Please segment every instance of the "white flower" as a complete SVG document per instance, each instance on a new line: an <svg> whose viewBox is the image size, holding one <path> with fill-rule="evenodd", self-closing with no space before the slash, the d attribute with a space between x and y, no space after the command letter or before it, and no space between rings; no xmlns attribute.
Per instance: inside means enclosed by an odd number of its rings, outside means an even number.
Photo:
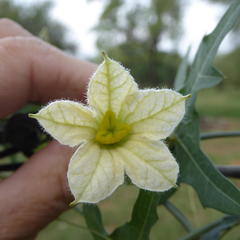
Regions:
<svg viewBox="0 0 240 240"><path fill-rule="evenodd" d="M70 161L67 175L70 188L75 198L74 204L80 202L96 203L110 195L116 188L124 182L124 172L128 175L133 183L140 188L152 191L165 191L175 186L179 170L178 164L162 140L169 136L183 117L185 110L185 101L186 97L170 89L159 90L155 89L139 90L131 75L118 63L104 55L104 62L100 65L90 81L87 95L89 107L78 102L63 100L53 102L42 109L36 114L31 114L51 135L61 143L72 147L79 146Z"/></svg>

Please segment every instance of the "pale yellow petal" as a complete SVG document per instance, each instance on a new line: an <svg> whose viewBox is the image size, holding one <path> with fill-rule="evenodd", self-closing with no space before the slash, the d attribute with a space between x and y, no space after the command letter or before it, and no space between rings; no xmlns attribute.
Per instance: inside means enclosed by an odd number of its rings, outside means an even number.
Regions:
<svg viewBox="0 0 240 240"><path fill-rule="evenodd" d="M98 145L93 143L87 143L81 146L80 146L71 159L69 166L67 175L70 188L75 198L73 204L80 203L78 202L96 203L105 198L109 196L117 187L123 183L124 179L124 173L122 161L113 149L102 148Z"/></svg>
<svg viewBox="0 0 240 240"><path fill-rule="evenodd" d="M144 139L129 139L122 147L117 149L119 153L124 161L125 170L127 174L135 185L136 185L140 188L152 191L165 191L176 185L179 169L178 165L173 156L168 149L164 143L159 141L151 141Z"/></svg>
<svg viewBox="0 0 240 240"><path fill-rule="evenodd" d="M66 100L60 100L51 103L45 107L40 110L37 114L31 114L30 117L36 118L44 129L57 140L61 143L66 145L73 146L79 145L81 143L86 140L90 140L95 137L96 127L96 121L94 120L93 113L90 109L77 102L70 101Z"/></svg>
<svg viewBox="0 0 240 240"><path fill-rule="evenodd" d="M148 138L154 140L164 139L170 135L182 119L184 115L185 111L185 101L186 97L174 91L169 89L155 90L145 90L139 91L133 95L129 96L125 103L121 113L121 117L124 122L128 124L132 125L132 131L134 135L143 136Z"/></svg>
<svg viewBox="0 0 240 240"><path fill-rule="evenodd" d="M117 117L123 103L126 97L131 94L137 90L137 85L128 71L122 66L117 62L105 56L104 62L99 66L96 72L91 79L89 84L88 95L88 101L89 105L95 109L100 117L104 115L108 110L114 112Z"/></svg>

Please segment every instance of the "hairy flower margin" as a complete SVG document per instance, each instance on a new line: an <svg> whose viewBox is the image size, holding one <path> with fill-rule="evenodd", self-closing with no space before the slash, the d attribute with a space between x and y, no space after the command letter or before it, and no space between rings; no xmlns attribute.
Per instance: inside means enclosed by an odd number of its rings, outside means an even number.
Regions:
<svg viewBox="0 0 240 240"><path fill-rule="evenodd" d="M87 95L88 107L81 103L67 100L61 100L55 101L43 108L36 114L30 114L30 117L36 118L46 131L61 143L72 147L79 146L70 161L67 175L70 189L75 198L73 205L81 202L96 203L108 197L119 185L123 184L125 173L129 176L132 182L140 188L152 191L165 191L176 185L179 169L178 164L162 140L169 136L184 116L185 110L185 101L188 96L184 96L170 89L151 89L139 90L137 85L128 71L118 63L104 54L104 60L90 80Z"/></svg>

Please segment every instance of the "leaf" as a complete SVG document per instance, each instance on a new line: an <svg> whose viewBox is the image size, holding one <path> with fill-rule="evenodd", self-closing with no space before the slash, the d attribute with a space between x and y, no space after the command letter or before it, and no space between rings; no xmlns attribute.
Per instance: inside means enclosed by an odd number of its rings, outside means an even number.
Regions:
<svg viewBox="0 0 240 240"><path fill-rule="evenodd" d="M83 204L83 214L85 218L86 223L90 230L92 235L95 240L103 240L108 239L108 235L104 228L102 220L101 213L97 205L89 204ZM97 234L98 233L100 234Z"/></svg>
<svg viewBox="0 0 240 240"><path fill-rule="evenodd" d="M208 207L214 208L226 213L234 215L240 215L240 191L226 178L217 170L208 158L200 149L198 145L191 143L191 131L183 131L183 132L176 134L177 140L176 148L175 148L177 159L179 160L180 168L180 182L184 182L188 184L192 185L197 192L201 202L203 206Z"/></svg>
<svg viewBox="0 0 240 240"><path fill-rule="evenodd" d="M158 219L157 212L157 206L165 202L175 191L171 190L161 193L152 192L148 191L140 190L138 198L134 206L132 214L131 221L118 228L112 233L111 238L115 240L148 240L149 238L150 231L152 227Z"/></svg>
<svg viewBox="0 0 240 240"><path fill-rule="evenodd" d="M202 236L201 240L210 240L214 239L217 240L221 238L221 236L222 236L234 227L240 224L240 217L234 216L227 216L223 217L217 226L207 233Z"/></svg>
<svg viewBox="0 0 240 240"><path fill-rule="evenodd" d="M192 91L192 92L196 92L202 89L206 88L210 88L218 84L222 81L223 77L221 73L216 69L213 67L211 67L206 75L199 76L199 80L198 84L194 85Z"/></svg>
<svg viewBox="0 0 240 240"><path fill-rule="evenodd" d="M183 120L176 131L176 144L175 148L176 158L180 165L180 182L184 182L192 185L198 194L203 206L207 207L211 207L230 214L236 215L240 215L240 191L214 167L209 158L201 151L199 141L199 118L195 110L194 106L196 98L196 93L201 89L215 85L220 80L220 74L211 65L220 44L226 34L230 31L240 14L240 1L236 0L232 4L212 34L206 36L201 44L187 80L184 91L187 93L191 92L193 95L191 99L187 102L186 108L187 112Z"/></svg>
<svg viewBox="0 0 240 240"><path fill-rule="evenodd" d="M181 63L176 75L176 77L174 81L174 88L176 91L180 91L183 87L184 89L186 79L187 79L188 68L189 64L188 61L190 50L190 48L189 48L186 54Z"/></svg>
<svg viewBox="0 0 240 240"><path fill-rule="evenodd" d="M240 13L240 4L239 0L235 0L231 5L215 29L212 33L204 37L201 43L192 67L191 72L186 82L186 89L185 93L193 93L205 88L216 85L221 81L222 77L212 66L213 61L216 55L218 49L220 45L224 38L235 25L239 19Z"/></svg>
<svg viewBox="0 0 240 240"><path fill-rule="evenodd" d="M176 159L178 160L180 168L180 177L179 181L192 185L198 194L202 205L206 207L211 207L230 214L236 215L240 215L240 191L226 178L215 168L208 157L204 154L200 148L199 139L199 118L195 110L189 105L187 114L175 132L176 141L175 148Z"/></svg>
<svg viewBox="0 0 240 240"><path fill-rule="evenodd" d="M158 219L157 212L156 210L159 202L159 197L157 193L153 192L146 191L140 190L139 196L136 203L135 203L132 215L132 218L130 222L117 229L111 236L114 240L130 239L141 240L145 240L149 239L149 235L151 228L157 220Z"/></svg>

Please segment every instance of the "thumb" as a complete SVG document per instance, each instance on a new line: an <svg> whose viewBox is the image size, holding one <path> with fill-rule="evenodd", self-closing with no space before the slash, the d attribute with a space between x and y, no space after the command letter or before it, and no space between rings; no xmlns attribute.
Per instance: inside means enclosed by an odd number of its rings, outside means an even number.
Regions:
<svg viewBox="0 0 240 240"><path fill-rule="evenodd" d="M73 200L70 191L68 187L66 175L68 163L73 151L70 147L60 146L57 142L52 142L44 149L35 154L28 162L10 177L0 183L0 227L1 225L0 232L1 239L27 239L35 235L40 230L65 210L69 208L68 204Z"/></svg>

